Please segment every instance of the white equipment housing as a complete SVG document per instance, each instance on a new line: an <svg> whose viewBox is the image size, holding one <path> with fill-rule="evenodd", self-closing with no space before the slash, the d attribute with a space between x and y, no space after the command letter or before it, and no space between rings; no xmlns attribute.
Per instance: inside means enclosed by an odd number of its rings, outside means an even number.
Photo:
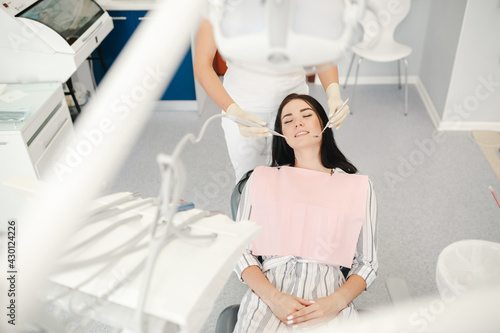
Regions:
<svg viewBox="0 0 500 333"><path fill-rule="evenodd" d="M224 58L232 62L237 62L241 65L262 66L274 71L287 72L304 69L308 72L313 72L321 69L323 65L333 65L343 58L344 53L352 42L352 34L355 26L364 9L364 0L359 1L355 5L351 1L337 0L317 0L313 1L305 0L221 0L212 2L210 8L210 19L213 27L214 35L219 51Z"/></svg>
<svg viewBox="0 0 500 333"><path fill-rule="evenodd" d="M2 57L0 64L1 79L2 83L26 83L55 81L66 82L78 67L94 50L113 28L112 20L108 13L104 10L93 0L13 0L3 2L0 12L0 50Z"/></svg>

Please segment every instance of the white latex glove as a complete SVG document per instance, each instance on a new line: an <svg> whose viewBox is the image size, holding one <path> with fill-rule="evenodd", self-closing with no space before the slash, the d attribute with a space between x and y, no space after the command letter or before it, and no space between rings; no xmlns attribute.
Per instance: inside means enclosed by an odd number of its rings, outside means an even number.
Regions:
<svg viewBox="0 0 500 333"><path fill-rule="evenodd" d="M254 127L246 126L238 123L240 133L242 136L254 138L260 138L265 137L273 135L267 131L269 130L264 127L260 128L258 127ZM227 114L239 117L254 122L263 126L266 126L266 123L250 113L243 110L235 103L234 103L229 106L227 110Z"/></svg>
<svg viewBox="0 0 500 333"><path fill-rule="evenodd" d="M350 112L349 106L347 104L335 115L335 110L342 105L343 101L340 94L340 88L338 83L333 83L328 86L326 91L327 99L328 106L330 110L329 115L329 119L333 119L332 120L329 126L330 128L336 126L336 130L340 128L344 120Z"/></svg>

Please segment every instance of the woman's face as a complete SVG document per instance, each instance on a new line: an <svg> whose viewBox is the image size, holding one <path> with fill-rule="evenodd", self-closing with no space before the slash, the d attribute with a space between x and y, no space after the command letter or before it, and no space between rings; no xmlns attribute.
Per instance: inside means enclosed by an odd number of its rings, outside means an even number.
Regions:
<svg viewBox="0 0 500 333"><path fill-rule="evenodd" d="M320 145L322 137L314 137L322 131L322 129L319 118L316 113L308 103L301 99L294 99L284 106L281 115L282 132L287 138L287 142L290 147L294 149L308 147L312 145Z"/></svg>

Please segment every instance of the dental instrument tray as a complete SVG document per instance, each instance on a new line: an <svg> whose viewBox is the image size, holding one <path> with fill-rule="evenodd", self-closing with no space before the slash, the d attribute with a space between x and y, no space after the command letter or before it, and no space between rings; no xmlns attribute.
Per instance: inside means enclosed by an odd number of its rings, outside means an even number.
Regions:
<svg viewBox="0 0 500 333"><path fill-rule="evenodd" d="M20 122L24 121L27 117L28 116L28 112L20 111L4 111L0 110L0 122Z"/></svg>

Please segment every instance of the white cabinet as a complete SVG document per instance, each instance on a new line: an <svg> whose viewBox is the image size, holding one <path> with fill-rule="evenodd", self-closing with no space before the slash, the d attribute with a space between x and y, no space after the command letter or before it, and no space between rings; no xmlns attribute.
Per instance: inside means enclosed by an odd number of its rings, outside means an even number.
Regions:
<svg viewBox="0 0 500 333"><path fill-rule="evenodd" d="M498 35L500 28L500 0L443 0L431 2L427 29L426 40L419 73L421 84L417 85L431 117L436 127L441 130L500 130L500 42Z"/></svg>
<svg viewBox="0 0 500 333"><path fill-rule="evenodd" d="M46 180L52 171L52 163L66 143L73 139L74 135L73 125L62 88L61 83L38 83L36 84L10 84L3 95L18 91L26 95L12 102L7 102L0 100L0 110L11 110L24 109L29 113L24 121L15 123L9 122L0 122L0 230L4 229L7 218L18 218L26 199L13 189L3 184L3 182L13 176L19 176L42 180Z"/></svg>
<svg viewBox="0 0 500 333"><path fill-rule="evenodd" d="M496 0L469 1L466 5L460 37L454 62L452 74L441 124L441 129L455 129L472 130L476 129L489 130L500 130L500 40L497 35L500 30L500 2Z"/></svg>

